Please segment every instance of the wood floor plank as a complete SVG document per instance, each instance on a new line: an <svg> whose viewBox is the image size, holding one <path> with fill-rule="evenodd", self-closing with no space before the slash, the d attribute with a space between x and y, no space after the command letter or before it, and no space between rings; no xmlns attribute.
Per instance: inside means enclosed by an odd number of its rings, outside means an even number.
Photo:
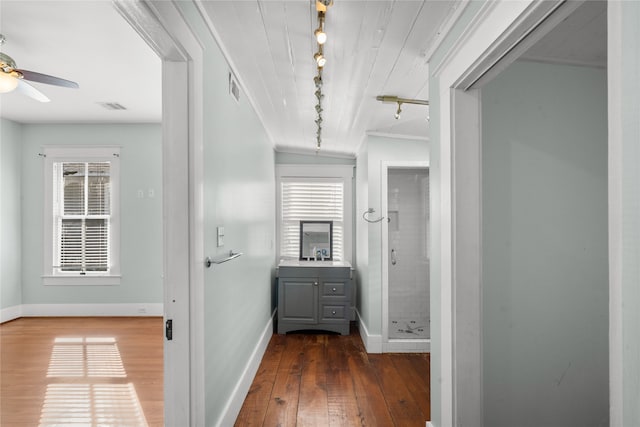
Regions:
<svg viewBox="0 0 640 427"><path fill-rule="evenodd" d="M300 335L290 335L286 337L286 346L283 353L272 390L264 420L263 426L296 426L301 376L303 361L304 336Z"/></svg>
<svg viewBox="0 0 640 427"><path fill-rule="evenodd" d="M408 390L414 397L415 401L422 413L426 416L426 420L430 420L430 398L429 369L428 354L399 354L391 359Z"/></svg>
<svg viewBox="0 0 640 427"><path fill-rule="evenodd" d="M368 355L357 331L353 327L351 334L346 336L322 333L275 335L272 339L280 339L284 344L281 360L275 378L266 414L262 422L242 416L247 409L256 404L250 400L245 402L236 426L251 425L261 425L265 427L314 426L352 427L357 426L387 427L424 426L430 402L417 400L428 399L429 385L429 354L391 354L383 356L384 365L372 361L380 355ZM395 412L403 406L400 395L407 396L404 406L409 408L407 414L393 417L391 406ZM385 398L387 394L399 402L388 405ZM265 354L265 361L271 357ZM399 387L400 391L389 389Z"/></svg>
<svg viewBox="0 0 640 427"><path fill-rule="evenodd" d="M327 348L327 369L326 373L327 381L327 396L328 406L329 426L343 427L347 427L360 425L360 413L357 404L352 375L349 369L347 351L343 341L337 336L329 336Z"/></svg>
<svg viewBox="0 0 640 427"><path fill-rule="evenodd" d="M403 378L394 365L392 356L388 354L371 355L371 361L381 386L385 391L384 396L395 425L423 427L427 419L426 415L422 413L414 398L414 396L407 387Z"/></svg>
<svg viewBox="0 0 640 427"><path fill-rule="evenodd" d="M300 387L300 393L297 419L297 423L303 426L310 426L325 427L329 424L328 417L328 405L326 385L326 351L327 335L317 334L306 336Z"/></svg>
<svg viewBox="0 0 640 427"><path fill-rule="evenodd" d="M277 372L283 356L284 351L286 347L285 337L281 335L274 335L270 341L258 371L248 393L241 411L234 425L243 426L260 426L263 424L274 385Z"/></svg>

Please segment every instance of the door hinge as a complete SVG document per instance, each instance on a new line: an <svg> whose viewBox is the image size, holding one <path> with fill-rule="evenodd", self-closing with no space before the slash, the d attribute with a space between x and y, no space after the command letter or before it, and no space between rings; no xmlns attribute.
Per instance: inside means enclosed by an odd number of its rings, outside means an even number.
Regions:
<svg viewBox="0 0 640 427"><path fill-rule="evenodd" d="M167 340L172 340L172 319L168 319L166 322L165 327L165 335Z"/></svg>

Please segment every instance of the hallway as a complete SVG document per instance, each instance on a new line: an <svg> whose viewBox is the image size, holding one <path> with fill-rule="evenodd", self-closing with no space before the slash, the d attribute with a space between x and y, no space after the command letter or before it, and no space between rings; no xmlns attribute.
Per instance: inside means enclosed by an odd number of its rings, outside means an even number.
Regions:
<svg viewBox="0 0 640 427"><path fill-rule="evenodd" d="M387 354L367 354L357 330L352 327L351 334L347 336L327 334L303 334L273 335L235 425L240 426L356 426L424 426L430 415L429 373L430 355L426 353Z"/></svg>

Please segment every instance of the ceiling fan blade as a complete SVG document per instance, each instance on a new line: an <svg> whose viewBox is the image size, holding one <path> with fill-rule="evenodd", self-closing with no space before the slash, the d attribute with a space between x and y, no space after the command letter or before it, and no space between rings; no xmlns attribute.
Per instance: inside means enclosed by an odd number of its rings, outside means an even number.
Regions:
<svg viewBox="0 0 640 427"><path fill-rule="evenodd" d="M38 90L25 81L19 78L18 82L17 91L21 92L21 93L34 99L41 102L50 102L49 98L48 98Z"/></svg>
<svg viewBox="0 0 640 427"><path fill-rule="evenodd" d="M22 73L24 79L26 80L52 85L65 87L70 88L79 88L79 85L75 82L52 76L27 70L20 69L16 71Z"/></svg>

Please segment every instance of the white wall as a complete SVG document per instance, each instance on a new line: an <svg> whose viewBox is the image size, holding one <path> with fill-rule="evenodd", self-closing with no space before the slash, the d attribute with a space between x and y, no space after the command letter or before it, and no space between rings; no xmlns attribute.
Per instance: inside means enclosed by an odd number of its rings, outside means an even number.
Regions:
<svg viewBox="0 0 640 427"><path fill-rule="evenodd" d="M275 156L272 143L242 89L239 104L229 95L228 84L229 65L194 4L190 2L178 2L178 6L203 47L204 57L204 74L203 110L205 119L203 128L204 146L204 251L207 256L218 256L232 249L244 253L238 259L204 270L204 334L205 426L232 425L233 410L244 396L234 396L249 364L253 353L265 332L267 342L273 330L264 329L270 324L273 304L272 297L275 269ZM223 225L225 232L223 248L216 245L216 229ZM238 401L230 402L230 397L235 397Z"/></svg>
<svg viewBox="0 0 640 427"><path fill-rule="evenodd" d="M381 169L383 161L429 161L429 142L420 140L395 139L385 137L369 136L363 143L357 158L356 185L357 196L355 217L356 225L356 259L358 295L357 308L361 322L366 328L368 335L376 342L380 342L382 331L382 230L381 223L368 223L362 219L362 213L370 207L381 213Z"/></svg>
<svg viewBox="0 0 640 427"><path fill-rule="evenodd" d="M5 119L0 119L0 310L6 309L11 311L11 307L18 307L22 304L21 271L21 236L22 226L20 205L21 193L21 181L20 183L22 152L21 148L22 140L22 129L19 124ZM0 321L9 320L1 316ZM15 317L7 313L8 318Z"/></svg>
<svg viewBox="0 0 640 427"><path fill-rule="evenodd" d="M607 149L606 70L517 61L482 89L483 133L482 242L483 274L484 426L602 426L608 422L608 292L607 223Z"/></svg>

